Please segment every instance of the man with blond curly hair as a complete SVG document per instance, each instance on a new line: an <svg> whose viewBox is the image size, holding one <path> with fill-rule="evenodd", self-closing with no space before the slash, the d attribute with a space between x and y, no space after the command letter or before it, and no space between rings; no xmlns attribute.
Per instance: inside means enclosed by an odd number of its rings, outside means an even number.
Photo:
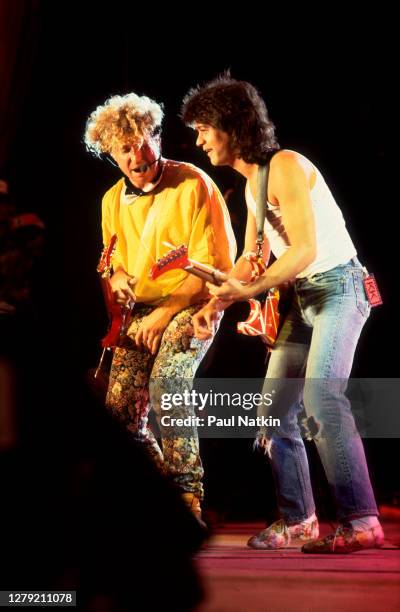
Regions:
<svg viewBox="0 0 400 612"><path fill-rule="evenodd" d="M166 159L161 156L161 125L163 117L163 106L145 96L130 93L123 96L113 96L91 114L86 125L85 142L88 150L99 156L111 156L124 175L104 195L102 203L102 227L104 246L116 233L117 241L112 260L113 272L110 283L116 302L124 306L135 300L132 320L122 345L115 349L110 375L106 404L144 446L164 472L175 482L185 501L197 518L201 520L200 502L203 497L203 472L196 429L184 433L163 426L161 419L161 395L188 385L211 343L211 338L204 341L194 339L191 318L204 304L207 293L202 280L180 269L171 270L155 280L149 279L149 272L154 262L167 253L168 245L187 245L189 257L226 271L232 268L236 247L227 209L219 190L206 174L191 164ZM147 424L150 407L154 409L161 431L162 451ZM175 406L168 413L171 419L194 415L193 406Z"/></svg>

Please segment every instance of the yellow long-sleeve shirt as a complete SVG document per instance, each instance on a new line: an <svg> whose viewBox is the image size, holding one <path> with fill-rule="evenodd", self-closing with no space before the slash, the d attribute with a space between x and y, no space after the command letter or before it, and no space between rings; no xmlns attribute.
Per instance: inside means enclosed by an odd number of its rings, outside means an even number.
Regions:
<svg viewBox="0 0 400 612"><path fill-rule="evenodd" d="M161 181L153 191L137 198L126 196L124 178L120 179L103 197L102 208L102 225L104 246L108 244L112 235L116 234L118 239L112 262L114 270L120 266L129 274L136 277L135 293L138 301L150 304L156 304L165 297L169 295L181 285L188 273L181 269L171 270L153 281L149 279L149 271L154 262L166 254L170 248L164 242L177 246L184 244L188 247L189 258L214 266L223 271L231 271L236 253L236 244L226 205L221 194L213 181L202 171L191 164L164 159L164 168Z"/></svg>

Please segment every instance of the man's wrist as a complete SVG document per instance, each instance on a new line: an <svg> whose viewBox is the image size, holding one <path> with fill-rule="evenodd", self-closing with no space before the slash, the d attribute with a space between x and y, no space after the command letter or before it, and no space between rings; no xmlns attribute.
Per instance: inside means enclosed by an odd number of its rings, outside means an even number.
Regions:
<svg viewBox="0 0 400 612"><path fill-rule="evenodd" d="M113 275L117 275L117 274L121 275L129 276L128 274L122 266L118 266L115 268L113 268Z"/></svg>
<svg viewBox="0 0 400 612"><path fill-rule="evenodd" d="M233 302L231 301L226 301L222 300L215 296L207 303L207 308L209 308L214 312L221 312L227 309Z"/></svg>
<svg viewBox="0 0 400 612"><path fill-rule="evenodd" d="M188 306L184 304L179 301L175 300L170 302L170 298L167 298L167 301L161 303L156 307L163 312L167 317L167 315L171 318Z"/></svg>

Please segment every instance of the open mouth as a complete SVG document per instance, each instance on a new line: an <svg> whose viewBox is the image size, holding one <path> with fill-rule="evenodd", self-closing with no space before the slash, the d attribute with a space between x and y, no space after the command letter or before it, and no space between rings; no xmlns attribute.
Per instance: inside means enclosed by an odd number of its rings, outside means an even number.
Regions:
<svg viewBox="0 0 400 612"><path fill-rule="evenodd" d="M139 166L138 166L135 168L131 169L131 172L138 174L142 174L146 172L148 170L149 166L147 164L143 164Z"/></svg>

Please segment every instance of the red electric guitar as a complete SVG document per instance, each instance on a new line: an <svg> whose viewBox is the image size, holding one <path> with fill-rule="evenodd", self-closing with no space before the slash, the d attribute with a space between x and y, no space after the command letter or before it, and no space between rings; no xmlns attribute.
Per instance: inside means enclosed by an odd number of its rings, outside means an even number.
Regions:
<svg viewBox="0 0 400 612"><path fill-rule="evenodd" d="M270 350L273 346L277 336L279 324L279 313L278 309L279 299L279 290L274 288L268 291L264 304L260 304L259 300L249 299L250 311L247 321L237 323L237 332L247 335L260 336ZM226 274L210 266L188 258L188 248L183 245L168 252L166 256L158 260L152 267L149 274L150 278L154 280L162 274L170 270L179 268L214 284L221 285L227 278ZM252 266L252 280L254 280L265 271L265 264L251 252L247 257Z"/></svg>
<svg viewBox="0 0 400 612"><path fill-rule="evenodd" d="M97 269L99 274L106 307L109 319L109 324L107 334L101 341L103 349L99 364L93 377L97 378L103 362L106 351L111 350L118 346L125 335L130 324L134 302L130 301L129 305L120 305L116 303L111 288L109 280L111 275L111 259L116 247L117 239L116 234L111 237L110 243L103 249Z"/></svg>

